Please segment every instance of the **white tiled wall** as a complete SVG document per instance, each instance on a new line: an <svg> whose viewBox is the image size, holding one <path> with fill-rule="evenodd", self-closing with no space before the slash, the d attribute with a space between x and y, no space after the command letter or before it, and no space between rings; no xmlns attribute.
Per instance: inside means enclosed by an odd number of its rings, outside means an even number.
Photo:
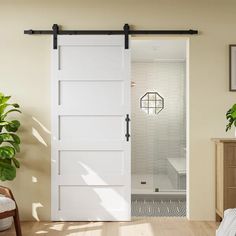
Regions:
<svg viewBox="0 0 236 236"><path fill-rule="evenodd" d="M185 157L185 144L186 140L185 127L186 106L185 105L185 62L164 62L146 63L134 62L132 65L132 80L137 84L131 89L132 93L132 120L131 124L132 132L132 174L151 174L166 173L167 158ZM164 98L165 108L157 115L148 115L140 109L140 99L147 91L156 91Z"/></svg>

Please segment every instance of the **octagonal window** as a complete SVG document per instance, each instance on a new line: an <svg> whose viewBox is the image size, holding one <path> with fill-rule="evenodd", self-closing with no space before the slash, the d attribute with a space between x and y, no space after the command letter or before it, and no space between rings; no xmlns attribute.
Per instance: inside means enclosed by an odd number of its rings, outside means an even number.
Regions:
<svg viewBox="0 0 236 236"><path fill-rule="evenodd" d="M162 111L164 107L164 99L159 93L155 92L147 92L145 95L140 98L140 107L144 112L148 114L152 114L152 115L160 113L161 109Z"/></svg>

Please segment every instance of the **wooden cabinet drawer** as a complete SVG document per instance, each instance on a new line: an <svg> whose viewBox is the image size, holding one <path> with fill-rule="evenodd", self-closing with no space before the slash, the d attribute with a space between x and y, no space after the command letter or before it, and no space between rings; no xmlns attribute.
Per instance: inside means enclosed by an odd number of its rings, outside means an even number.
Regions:
<svg viewBox="0 0 236 236"><path fill-rule="evenodd" d="M227 195L226 193L227 197L226 195L225 209L232 208L236 208L236 188L227 188Z"/></svg>
<svg viewBox="0 0 236 236"><path fill-rule="evenodd" d="M224 154L225 162L226 166L236 166L236 145L233 143L228 143L224 144Z"/></svg>
<svg viewBox="0 0 236 236"><path fill-rule="evenodd" d="M236 167L226 167L225 172L227 176L226 183L225 182L226 186L227 187L236 187Z"/></svg>

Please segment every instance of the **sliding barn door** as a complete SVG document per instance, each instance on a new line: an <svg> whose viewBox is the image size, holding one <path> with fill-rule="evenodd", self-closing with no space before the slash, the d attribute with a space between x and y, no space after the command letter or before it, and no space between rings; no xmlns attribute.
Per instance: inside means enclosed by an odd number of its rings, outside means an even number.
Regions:
<svg viewBox="0 0 236 236"><path fill-rule="evenodd" d="M51 200L52 208L52 220L79 221L115 221L130 220L130 198L131 194L130 187L130 139L128 142L126 136L128 123L125 118L130 112L130 50L124 48L124 36L110 36L60 35L58 39L58 49L52 49L52 150L51 162L52 166L51 181L52 196Z"/></svg>

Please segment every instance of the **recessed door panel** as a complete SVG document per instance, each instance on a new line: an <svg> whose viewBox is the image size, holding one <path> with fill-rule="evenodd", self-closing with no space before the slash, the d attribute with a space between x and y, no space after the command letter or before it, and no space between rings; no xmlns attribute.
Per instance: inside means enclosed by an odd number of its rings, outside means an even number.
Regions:
<svg viewBox="0 0 236 236"><path fill-rule="evenodd" d="M124 104L124 81L60 81L60 104L62 108L65 111L69 109L74 109L75 113L80 114L97 114L103 112L109 114L112 112L117 114L121 111Z"/></svg>
<svg viewBox="0 0 236 236"><path fill-rule="evenodd" d="M125 207L126 203L125 199L121 196L124 194L124 187L116 186L117 187L103 186L60 186L60 210L84 210L93 211L97 209L105 210L109 211L110 210L120 210ZM68 197L70 200L68 203ZM113 203L116 202L116 204Z"/></svg>
<svg viewBox="0 0 236 236"><path fill-rule="evenodd" d="M61 176L70 174L77 175L84 175L82 176L90 175L94 175L101 176L105 174L108 175L113 175L115 174L120 176L124 174L124 152L115 150L111 151L69 151L63 150L65 151L60 151L60 164L59 173Z"/></svg>
<svg viewBox="0 0 236 236"><path fill-rule="evenodd" d="M93 143L97 141L108 141L106 142L115 141L122 141L125 139L124 134L125 130L124 129L124 120L122 116L61 116L59 124L60 124L60 141L69 140L76 140L78 143L86 141L89 143Z"/></svg>

